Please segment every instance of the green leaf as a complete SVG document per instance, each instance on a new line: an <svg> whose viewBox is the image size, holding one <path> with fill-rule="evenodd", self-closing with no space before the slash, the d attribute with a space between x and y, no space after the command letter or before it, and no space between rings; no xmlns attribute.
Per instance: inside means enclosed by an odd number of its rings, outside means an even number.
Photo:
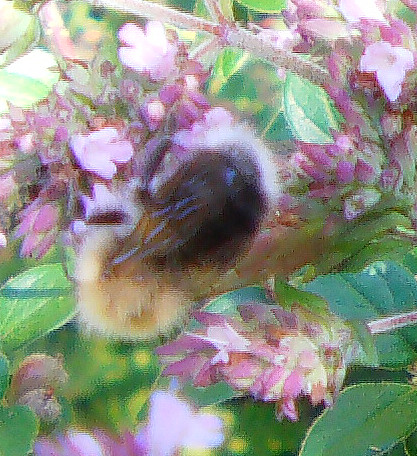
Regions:
<svg viewBox="0 0 417 456"><path fill-rule="evenodd" d="M217 59L212 72L212 76L209 82L209 92L213 94L217 94L233 75L237 73L245 64L249 58L249 54L243 51L229 48L225 48L220 54Z"/></svg>
<svg viewBox="0 0 417 456"><path fill-rule="evenodd" d="M371 255L375 255L379 252L375 243L384 243L386 239L383 239L387 232L393 231L401 227L407 227L411 224L409 218L395 211L381 214L373 213L368 214L367 217L359 219L350 224L346 224L345 229L339 233L329 246L331 254L326 256L317 266L318 273L327 272L333 268L338 266L343 262L343 267L354 267L360 264L360 260L364 261L364 257L361 258L361 251L365 249ZM371 256L365 262L368 264L375 260L382 259Z"/></svg>
<svg viewBox="0 0 417 456"><path fill-rule="evenodd" d="M35 437L36 438L38 430L38 422L36 416L25 406L14 406L10 408L0 408L0 456L26 456L32 448Z"/></svg>
<svg viewBox="0 0 417 456"><path fill-rule="evenodd" d="M4 395L7 388L9 384L9 362L7 358L4 354L0 353L0 402Z"/></svg>
<svg viewBox="0 0 417 456"><path fill-rule="evenodd" d="M275 106L271 107L266 104L255 116L257 125L261 125L263 127L262 136L266 140L275 142L280 141L280 142L293 140L292 133L286 121L283 111L279 107Z"/></svg>
<svg viewBox="0 0 417 456"><path fill-rule="evenodd" d="M205 308L206 311L223 314L233 314L237 312L237 307L241 304L254 303L252 302L267 304L272 304L271 300L268 298L264 289L260 287L246 287L226 293L212 300Z"/></svg>
<svg viewBox="0 0 417 456"><path fill-rule="evenodd" d="M320 297L315 294L300 290L287 284L287 283L276 278L275 283L275 292L278 298L280 305L285 308L290 308L295 303L299 304L310 309L318 311L322 310L326 310L328 306L326 300Z"/></svg>
<svg viewBox="0 0 417 456"><path fill-rule="evenodd" d="M320 276L305 286L305 290L312 292L326 299L332 311L347 320L364 322L399 313L415 310L417 299L417 284L413 275L406 269L399 264L390 261L374 263L359 273L343 273ZM415 358L417 346L417 327L407 327L390 334L381 334L374 337L380 362L384 365L407 365Z"/></svg>
<svg viewBox="0 0 417 456"><path fill-rule="evenodd" d="M74 294L72 287L65 274L61 264L48 264L32 268L7 281L5 285L0 289L0 338L5 352L11 351L22 345L26 344L43 335L61 326L74 315Z"/></svg>
<svg viewBox="0 0 417 456"><path fill-rule="evenodd" d="M398 442L411 434L417 428L417 390L409 385L394 383L374 383L357 385L347 388L340 394L334 407L326 410L312 426L302 446L300 456L334 456L338 455L361 456L369 456L387 451L395 446Z"/></svg>
<svg viewBox="0 0 417 456"><path fill-rule="evenodd" d="M25 108L30 107L38 101L46 97L50 93L50 88L46 85L39 81L29 77L8 72L4 69L0 71L0 112L5 112L7 109L7 101L8 101L17 106Z"/></svg>
<svg viewBox="0 0 417 456"><path fill-rule="evenodd" d="M207 387L194 387L191 382L186 384L183 388L183 392L185 396L190 398L194 404L200 407L217 404L224 402L233 398L240 397L242 393L235 391L230 385L225 382L220 381Z"/></svg>
<svg viewBox="0 0 417 456"><path fill-rule="evenodd" d="M324 89L313 84L307 80L288 71L284 88L284 108L285 116L295 138L308 143L325 144L330 144L334 142L330 129L338 130L341 122L341 116L336 109L332 101Z"/></svg>
<svg viewBox="0 0 417 456"><path fill-rule="evenodd" d="M0 22L0 67L7 65L26 52L31 47L35 44L39 37L40 31L39 23L37 17L14 7L13 2L5 0L0 0L0 16L2 19Z"/></svg>
<svg viewBox="0 0 417 456"><path fill-rule="evenodd" d="M417 432L413 432L407 439L405 443L405 446L407 450L407 456L417 456Z"/></svg>
<svg viewBox="0 0 417 456"><path fill-rule="evenodd" d="M236 0L241 4L245 6L250 9L261 12L277 13L281 12L281 10L285 8L286 4L286 0Z"/></svg>

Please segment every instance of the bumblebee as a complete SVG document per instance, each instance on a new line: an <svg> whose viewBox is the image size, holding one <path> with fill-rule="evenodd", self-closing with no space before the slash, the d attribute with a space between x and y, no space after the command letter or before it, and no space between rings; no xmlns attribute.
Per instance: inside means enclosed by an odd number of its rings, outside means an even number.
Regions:
<svg viewBox="0 0 417 456"><path fill-rule="evenodd" d="M120 196L120 202L90 215L86 233L77 253L76 278L80 316L85 325L111 335L129 339L149 338L166 333L186 319L193 302L203 297L212 284L235 265L238 260L247 253L264 220L275 208L280 191L277 168L273 155L246 126L237 126L213 129L204 135L204 139L196 144L172 172L164 172L163 162L169 146L169 140L162 141L158 152L148 159L144 167L144 177L129 186L129 190Z"/></svg>

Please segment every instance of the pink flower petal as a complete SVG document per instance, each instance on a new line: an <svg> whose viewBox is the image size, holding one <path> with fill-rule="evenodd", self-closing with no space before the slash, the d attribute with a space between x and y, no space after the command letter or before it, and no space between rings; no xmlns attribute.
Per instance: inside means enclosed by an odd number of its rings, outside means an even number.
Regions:
<svg viewBox="0 0 417 456"><path fill-rule="evenodd" d="M414 58L413 54L410 50L397 46L392 46L390 42L380 41L367 46L361 58L360 63L360 67L361 71L370 72L376 72L376 76L379 83L383 89L387 97L391 101L395 101L401 93L401 86L406 76L406 72L414 68Z"/></svg>
<svg viewBox="0 0 417 456"><path fill-rule="evenodd" d="M377 0L340 0L339 5L340 10L345 18L350 22L358 22L363 19L373 20L386 23L382 10L377 6Z"/></svg>

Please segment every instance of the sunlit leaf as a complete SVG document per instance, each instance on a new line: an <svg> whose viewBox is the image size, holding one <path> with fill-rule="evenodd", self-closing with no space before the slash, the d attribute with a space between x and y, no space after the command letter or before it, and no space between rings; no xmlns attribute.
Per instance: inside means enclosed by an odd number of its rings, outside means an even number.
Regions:
<svg viewBox="0 0 417 456"><path fill-rule="evenodd" d="M209 91L216 95L232 76L239 71L248 60L249 54L240 50L237 50L228 48L223 50L217 59L213 69L209 85Z"/></svg>
<svg viewBox="0 0 417 456"><path fill-rule="evenodd" d="M36 17L14 7L13 2L5 0L0 0L0 67L7 65L12 62L34 45L39 37L40 30L38 21Z"/></svg>
<svg viewBox="0 0 417 456"><path fill-rule="evenodd" d="M364 322L408 311L415 310L417 299L417 284L413 275L406 269L399 264L392 262L376 262L359 273L343 273L320 276L305 286L306 290L317 294L327 300L331 310L345 319L353 321ZM374 337L380 363L384 365L406 365L415 359L417 347L417 327L408 327L389 334L381 334Z"/></svg>
<svg viewBox="0 0 417 456"><path fill-rule="evenodd" d="M72 287L65 274L61 264L48 264L32 268L9 280L0 290L0 340L5 353L37 338L61 326L74 315L74 293Z"/></svg>
<svg viewBox="0 0 417 456"><path fill-rule="evenodd" d="M331 134L331 129L338 130L341 118L329 96L321 87L317 86L295 74L288 72L287 75L284 90L284 100L285 116L294 136L299 140L310 143L323 144L333 143L333 138Z"/></svg>
<svg viewBox="0 0 417 456"><path fill-rule="evenodd" d="M250 9L261 12L278 13L286 6L286 0L236 0L241 4L245 6Z"/></svg>
<svg viewBox="0 0 417 456"><path fill-rule="evenodd" d="M417 425L417 390L409 385L393 383L371 384L362 384L347 388L340 394L334 407L326 410L312 426L303 444L300 456L333 456L338 455L361 456L370 456L386 452L416 429Z"/></svg>

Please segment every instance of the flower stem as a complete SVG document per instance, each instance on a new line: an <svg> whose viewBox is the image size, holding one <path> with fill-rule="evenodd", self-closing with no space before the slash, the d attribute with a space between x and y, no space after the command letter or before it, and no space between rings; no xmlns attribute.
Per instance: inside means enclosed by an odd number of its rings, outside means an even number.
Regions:
<svg viewBox="0 0 417 456"><path fill-rule="evenodd" d="M412 311L412 312L401 314L372 321L367 324L368 331L372 334L380 334L390 332L403 327L417 324L417 311Z"/></svg>
<svg viewBox="0 0 417 456"><path fill-rule="evenodd" d="M230 46L245 50L257 57L267 60L278 68L284 68L298 74L314 83L321 85L334 83L326 70L318 65L307 60L296 54L277 47L270 42L245 29L234 24L223 20L218 24L190 14L178 11L172 8L145 0L87 0L95 6L100 6L154 19L188 29L210 33L219 39L219 46Z"/></svg>

